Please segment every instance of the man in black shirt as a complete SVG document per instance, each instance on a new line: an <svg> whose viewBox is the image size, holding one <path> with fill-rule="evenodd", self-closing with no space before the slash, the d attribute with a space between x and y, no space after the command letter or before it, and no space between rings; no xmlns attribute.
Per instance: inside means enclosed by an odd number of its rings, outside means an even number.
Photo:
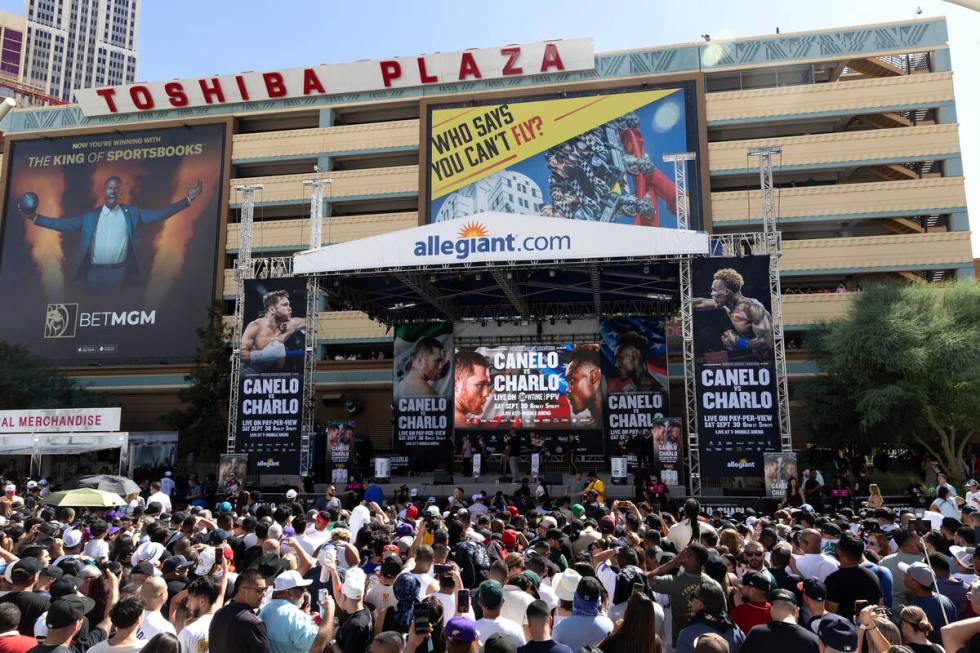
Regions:
<svg viewBox="0 0 980 653"><path fill-rule="evenodd" d="M804 483L803 488L805 498L807 503L812 506L816 512L822 511L822 497L823 485L817 479L817 473L815 469L810 469L808 477Z"/></svg>
<svg viewBox="0 0 980 653"><path fill-rule="evenodd" d="M257 570L249 569L239 575L236 585L236 590L232 601L215 613L209 629L209 653L272 653L265 625L255 613L261 603L267 588L267 582Z"/></svg>
<svg viewBox="0 0 980 653"><path fill-rule="evenodd" d="M508 461L511 477L511 482L516 483L520 472L519 471L520 458L522 454L522 437L513 429L508 433L507 448Z"/></svg>
<svg viewBox="0 0 980 653"><path fill-rule="evenodd" d="M0 598L0 603L12 603L20 609L21 615L21 620L18 626L18 631L21 635L34 636L34 625L37 619L48 610L50 598L34 591L39 569L38 560L32 557L25 557L15 562L11 574L13 587L11 591Z"/></svg>
<svg viewBox="0 0 980 653"><path fill-rule="evenodd" d="M371 612L363 603L366 576L360 568L355 568L348 570L340 593L337 594L337 604L348 616L340 625L334 644L333 653L359 653L367 650L373 634L373 621Z"/></svg>
<svg viewBox="0 0 980 653"><path fill-rule="evenodd" d="M848 619L854 619L855 600L865 600L870 604L877 604L883 596L878 578L873 572L861 566L863 560L864 544L862 540L850 532L845 532L839 540L836 551L840 566L838 570L828 575L825 581L827 593L827 610Z"/></svg>
<svg viewBox="0 0 980 653"><path fill-rule="evenodd" d="M772 623L752 627L739 653L770 653L774 651L790 651L794 653L820 653L820 644L818 638L813 633L798 625L799 610L793 593L780 589L770 593Z"/></svg>
<svg viewBox="0 0 980 653"><path fill-rule="evenodd" d="M100 618L100 622L84 635L79 634L85 620L85 615L93 609L95 603L91 598L72 594L53 601L48 608L45 621L48 631L44 642L30 649L26 653L84 653L96 644L107 639L111 624L110 616L111 610L119 598L119 579L107 569L103 574L108 592L104 613L97 615L91 615L93 619Z"/></svg>

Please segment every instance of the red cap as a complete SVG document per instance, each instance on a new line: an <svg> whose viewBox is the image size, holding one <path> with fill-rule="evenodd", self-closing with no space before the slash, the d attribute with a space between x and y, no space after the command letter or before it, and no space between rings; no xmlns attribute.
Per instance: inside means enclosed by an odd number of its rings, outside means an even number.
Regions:
<svg viewBox="0 0 980 653"><path fill-rule="evenodd" d="M510 505L508 507L507 505L507 510L510 514L512 518L518 516L519 512L518 508L516 506Z"/></svg>
<svg viewBox="0 0 980 653"><path fill-rule="evenodd" d="M234 559L234 554L230 546L226 544L222 544L221 546L223 553L224 557L230 561Z"/></svg>
<svg viewBox="0 0 980 653"><path fill-rule="evenodd" d="M383 547L382 552L382 556L391 553L396 556L400 556L400 551L397 545L390 544Z"/></svg>
<svg viewBox="0 0 980 653"><path fill-rule="evenodd" d="M406 509L405 514L406 518L410 520L414 520L418 516L419 512L418 508L415 504L410 504Z"/></svg>
<svg viewBox="0 0 980 653"><path fill-rule="evenodd" d="M598 524L600 532L608 534L614 532L616 524L615 519L610 515L605 515L600 519Z"/></svg>
<svg viewBox="0 0 980 653"><path fill-rule="evenodd" d="M502 542L505 547L512 548L516 547L517 541L517 534L515 530L511 529L506 529L501 533L501 538Z"/></svg>

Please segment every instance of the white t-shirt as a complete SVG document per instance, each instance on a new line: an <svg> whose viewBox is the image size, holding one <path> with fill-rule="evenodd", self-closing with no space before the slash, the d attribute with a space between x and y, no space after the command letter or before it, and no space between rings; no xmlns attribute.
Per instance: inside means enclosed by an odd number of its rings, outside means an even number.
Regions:
<svg viewBox="0 0 980 653"><path fill-rule="evenodd" d="M481 642L486 642L488 638L497 633L502 633L508 636L518 648L526 643L524 636L522 627L509 620L499 617L495 619L482 618L476 622L476 628Z"/></svg>
<svg viewBox="0 0 980 653"><path fill-rule="evenodd" d="M202 616L181 630L178 637L181 647L181 653L207 653L209 648L209 628L214 614L207 614Z"/></svg>
<svg viewBox="0 0 980 653"><path fill-rule="evenodd" d="M137 638L141 640L148 641L158 634L164 632L176 635L175 627L158 611L154 611L144 610L144 616L143 621L137 633Z"/></svg>
<svg viewBox="0 0 980 653"><path fill-rule="evenodd" d="M439 601L443 609L443 624L449 619L457 615L456 608L456 593L446 594L440 591L431 595ZM464 615L472 620L476 620L472 608Z"/></svg>
<svg viewBox="0 0 980 653"><path fill-rule="evenodd" d="M827 576L836 571L839 567L839 562L835 559L825 554L803 554L799 556L795 556L797 569L798 569L802 578L815 578L823 582Z"/></svg>
<svg viewBox="0 0 980 653"><path fill-rule="evenodd" d="M969 505L980 510L980 490L973 492L967 492L965 496L966 505Z"/></svg>
<svg viewBox="0 0 980 653"><path fill-rule="evenodd" d="M326 542L330 538L330 533L326 530L320 531L312 527L308 527L304 533L297 538L300 545L308 555L313 556L317 548Z"/></svg>
<svg viewBox="0 0 980 653"><path fill-rule="evenodd" d="M430 593L429 588L436 583L435 579L430 572L422 573L408 572L418 580L420 584L419 589L419 600L423 599Z"/></svg>
<svg viewBox="0 0 980 653"><path fill-rule="evenodd" d="M391 585L385 586L378 581L365 595L364 602L371 604L374 608L384 612L387 608L396 606L397 602L394 596L393 588Z"/></svg>
<svg viewBox="0 0 980 653"><path fill-rule="evenodd" d="M146 505L148 506L154 503L159 503L163 513L172 513L172 506L170 498L168 495L162 492L158 492L153 494L152 494L147 498Z"/></svg>
<svg viewBox="0 0 980 653"><path fill-rule="evenodd" d="M108 559L110 549L108 543L103 539L91 539L85 546L83 550L84 555L97 561L105 559Z"/></svg>
<svg viewBox="0 0 980 653"><path fill-rule="evenodd" d="M137 653L146 644L146 640L138 640L132 644L120 645L111 645L108 640L102 640L88 649L87 653Z"/></svg>

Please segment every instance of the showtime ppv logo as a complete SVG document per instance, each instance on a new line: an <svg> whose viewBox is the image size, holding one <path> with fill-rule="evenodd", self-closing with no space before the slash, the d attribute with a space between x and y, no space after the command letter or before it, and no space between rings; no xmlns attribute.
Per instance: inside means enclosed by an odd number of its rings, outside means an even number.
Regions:
<svg viewBox="0 0 980 653"><path fill-rule="evenodd" d="M551 235L523 236L513 233L500 236L491 236L485 226L478 222L469 222L459 229L457 238L443 238L438 234L428 236L424 241L415 241L414 252L415 257L453 256L458 260L465 260L475 253L498 253L531 251L540 252L553 252L570 250L572 246L571 235Z"/></svg>

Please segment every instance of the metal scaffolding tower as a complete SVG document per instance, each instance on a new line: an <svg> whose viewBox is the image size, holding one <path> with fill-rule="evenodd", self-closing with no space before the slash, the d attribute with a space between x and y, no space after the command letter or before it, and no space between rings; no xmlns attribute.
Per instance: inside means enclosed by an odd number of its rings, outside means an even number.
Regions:
<svg viewBox="0 0 980 653"><path fill-rule="evenodd" d="M233 327L227 442L227 453L235 453L237 434L237 420L241 363L240 355L244 301L244 280L254 278L255 269L252 254L255 191L263 189L262 184L248 184L233 187L242 195L240 215L239 242L238 256L234 275L237 287Z"/></svg>
<svg viewBox="0 0 980 653"><path fill-rule="evenodd" d="M698 415L693 340L691 257L683 257L679 263L679 280L681 300L682 343L683 359L687 438L688 445L687 450L690 492L691 496L701 496ZM690 229L689 208L689 196L687 182L687 169L688 161L695 160L696 154L691 152L663 154L663 162L674 163L674 176L677 229Z"/></svg>
<svg viewBox="0 0 980 653"><path fill-rule="evenodd" d="M781 237L777 229L777 212L773 180L772 155L782 153L782 148L778 146L749 148L748 155L758 157L765 251L770 257L769 279L772 307L772 314L779 422L781 451L792 451L792 442L786 362L780 274Z"/></svg>

